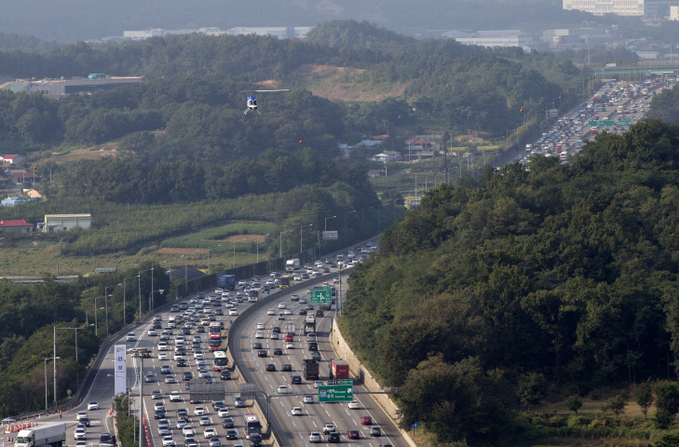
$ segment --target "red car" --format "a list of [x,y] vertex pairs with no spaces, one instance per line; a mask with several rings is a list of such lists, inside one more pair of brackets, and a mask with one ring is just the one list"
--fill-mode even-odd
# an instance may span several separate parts
[[348,438],[351,439],[358,439],[360,438],[360,434],[358,430],[349,430],[348,433]]
[[369,416],[362,416],[361,419],[361,424],[364,425],[372,425],[372,418]]
[[294,340],[294,336],[290,334],[287,334],[285,338],[285,341],[288,342],[293,342]]

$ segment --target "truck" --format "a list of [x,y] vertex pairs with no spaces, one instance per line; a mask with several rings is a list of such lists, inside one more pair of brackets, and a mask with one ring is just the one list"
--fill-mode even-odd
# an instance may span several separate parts
[[306,321],[304,327],[304,333],[305,335],[309,333],[315,333],[316,328],[315,321],[310,322]]
[[349,379],[349,366],[347,362],[341,359],[332,359],[331,362],[331,379],[337,379],[335,380],[344,379]]
[[52,424],[40,425],[33,427],[20,430],[15,440],[14,447],[35,447],[49,445],[53,447],[62,447],[66,440],[65,423],[58,423],[56,424]]
[[291,275],[284,275],[280,277],[280,288],[283,289],[291,286],[295,284],[293,278],[295,278]]
[[310,323],[315,324],[315,319],[314,315],[306,315],[305,320],[305,321],[307,324]]
[[525,148],[526,150],[526,151],[530,152],[532,149],[532,144],[526,144]]
[[286,334],[289,335],[295,335],[295,323],[294,323],[291,322],[286,324]]
[[286,271],[291,273],[300,268],[300,259],[296,258],[294,259],[290,259],[286,261]]
[[236,283],[235,279],[235,275],[224,275],[219,278],[218,283],[218,287],[225,291],[228,290],[234,290],[235,288]]
[[319,365],[316,360],[312,359],[304,359],[304,366],[303,368],[305,380],[317,380],[319,377]]

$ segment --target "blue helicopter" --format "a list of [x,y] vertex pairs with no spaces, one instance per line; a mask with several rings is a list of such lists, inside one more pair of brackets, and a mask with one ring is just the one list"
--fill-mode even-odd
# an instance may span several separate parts
[[[246,116],[249,110],[257,111],[257,113],[261,114],[258,109],[257,100],[257,96],[253,94],[250,94],[246,97],[242,97],[243,100],[247,101],[247,109],[243,112]],[[267,93],[284,92],[288,92],[290,89],[271,89],[269,90],[254,90],[255,93]]]

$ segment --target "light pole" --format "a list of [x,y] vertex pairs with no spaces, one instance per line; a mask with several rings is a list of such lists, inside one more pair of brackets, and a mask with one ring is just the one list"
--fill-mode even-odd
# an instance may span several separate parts
[[126,326],[126,287],[125,283],[127,279],[132,279],[136,277],[137,276],[134,276],[130,277],[124,278],[123,286],[124,296],[123,318],[124,318],[123,326]]
[[[337,217],[336,215],[334,216],[324,218],[324,235],[325,237],[325,232],[327,232],[327,220],[329,219],[333,219]],[[320,244],[319,246],[319,256],[320,254]],[[326,250],[327,248],[327,241],[326,243]]]
[[[75,338],[75,356],[76,364],[80,363],[79,362],[78,357],[78,344],[77,331],[91,327],[90,325],[86,325],[88,326],[80,327],[56,327],[55,330],[55,338],[56,336],[56,329],[63,330],[74,330]],[[78,385],[79,387],[79,375],[77,375],[77,379]],[[56,345],[56,337],[54,341],[55,347]]]
[[[142,315],[142,303],[141,284],[141,273],[147,271],[152,271],[153,269],[152,267],[151,269],[143,270],[138,272],[139,284],[138,290],[139,296],[139,316],[141,319]],[[150,302],[149,304],[149,312],[150,310]]]
[[[233,243],[233,270],[235,270],[235,256],[236,252],[235,250],[236,242],[238,241],[234,240]],[[244,241],[247,239],[243,238],[242,240],[238,240],[240,241]]]
[[60,357],[49,357],[51,358],[46,358],[44,359],[45,363],[45,409],[48,410],[48,394],[47,377],[47,373],[46,369],[47,363],[49,360],[53,360],[60,359]]
[[211,274],[210,259],[210,249],[212,248],[221,247],[221,243],[220,245],[212,246],[213,247],[208,247],[207,252],[208,250],[208,265],[209,275]]
[[[108,312],[107,297],[108,299],[107,289],[110,288],[114,288],[122,285],[123,284],[119,284],[111,286],[107,286],[105,287],[105,291],[104,298],[105,296],[106,318],[106,327],[107,339],[109,336],[109,329]],[[112,296],[114,295],[109,295]]]
[[312,227],[314,223],[310,223],[312,224],[304,225],[300,226],[300,255],[302,254],[303,250],[303,228],[308,227]]
[[95,335],[98,336],[98,312],[96,311],[104,309],[104,307],[97,308],[96,304],[98,299],[101,299],[105,297],[101,296],[100,297],[96,297],[94,300],[94,305],[95,325]]

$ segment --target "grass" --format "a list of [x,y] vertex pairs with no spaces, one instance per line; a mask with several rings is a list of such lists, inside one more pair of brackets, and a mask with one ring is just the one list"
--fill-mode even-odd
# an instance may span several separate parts
[[193,233],[177,237],[170,238],[165,240],[161,243],[161,247],[174,248],[201,248],[213,245],[218,242],[227,242],[227,237],[235,235],[265,235],[274,233],[276,230],[276,224],[265,222],[252,222],[244,221],[225,225],[213,228],[210,228]]

